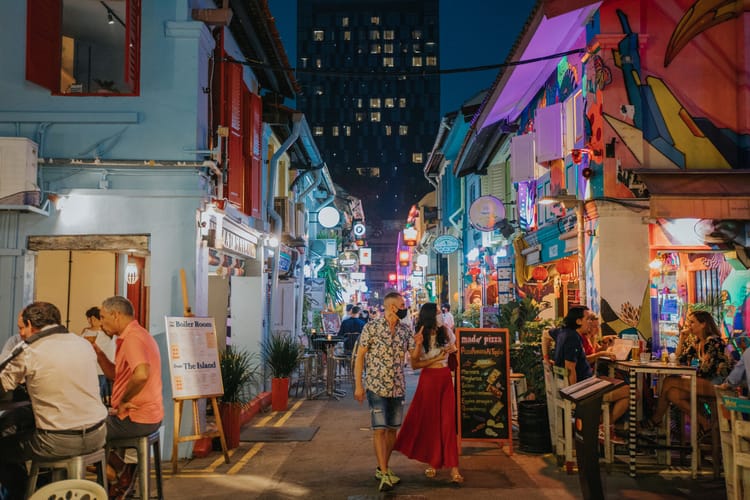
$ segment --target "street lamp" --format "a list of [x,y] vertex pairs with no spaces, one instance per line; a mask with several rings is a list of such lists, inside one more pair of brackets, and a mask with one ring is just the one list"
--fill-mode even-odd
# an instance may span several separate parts
[[585,239],[584,216],[584,205],[585,201],[579,199],[574,195],[567,193],[567,190],[561,189],[559,194],[555,196],[547,196],[540,199],[539,203],[543,205],[560,204],[567,209],[575,208],[576,217],[578,265],[579,269],[578,273],[579,301],[581,305],[586,306],[586,281],[585,258]]

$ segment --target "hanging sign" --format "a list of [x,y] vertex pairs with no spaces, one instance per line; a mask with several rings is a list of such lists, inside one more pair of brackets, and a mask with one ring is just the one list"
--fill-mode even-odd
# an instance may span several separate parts
[[505,209],[502,201],[491,195],[478,197],[471,205],[469,211],[469,219],[472,226],[476,229],[484,232],[493,231],[501,222],[505,217]]
[[434,251],[440,254],[451,254],[455,252],[459,249],[461,244],[459,239],[454,236],[450,235],[442,235],[435,239],[432,246]]
[[341,253],[338,257],[338,266],[342,268],[351,268],[355,267],[359,265],[359,261],[358,257],[356,253],[351,251],[347,251]]

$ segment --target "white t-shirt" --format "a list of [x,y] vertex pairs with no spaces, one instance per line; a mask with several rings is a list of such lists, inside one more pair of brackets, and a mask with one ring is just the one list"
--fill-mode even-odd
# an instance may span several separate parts
[[[113,363],[115,362],[116,340],[116,336],[110,337],[104,331],[87,329],[82,334],[83,338],[95,336],[96,337],[95,342],[98,347],[104,352],[108,360]],[[97,372],[100,376],[104,374],[97,362]]]

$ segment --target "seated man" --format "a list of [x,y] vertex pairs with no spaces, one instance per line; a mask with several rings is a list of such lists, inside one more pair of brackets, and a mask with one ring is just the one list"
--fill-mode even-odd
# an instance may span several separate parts
[[744,390],[750,391],[750,373],[747,368],[750,366],[750,348],[746,348],[741,357],[724,381],[719,387],[723,389],[727,389],[731,387],[738,387],[744,382]]
[[[126,297],[116,296],[105,299],[100,308],[101,327],[108,336],[118,336],[114,364],[97,345],[93,344],[101,369],[108,378],[114,381],[112,394],[110,415],[107,419],[107,441],[128,438],[146,436],[159,429],[164,415],[162,387],[160,351],[156,342],[149,332],[140,325],[134,317],[134,308]],[[110,486],[110,497],[124,498],[129,494],[134,482],[135,460],[126,456],[124,465],[112,455],[109,463],[115,468],[120,465],[117,480]]]
[[4,391],[14,390],[19,384],[25,383],[32,405],[36,427],[33,432],[4,439],[1,445],[0,462],[5,462],[4,466],[13,468],[14,474],[20,474],[14,482],[2,477],[3,485],[12,490],[9,498],[23,498],[27,476],[25,467],[13,467],[12,463],[20,463],[33,458],[65,458],[89,453],[105,447],[107,410],[100,398],[95,356],[90,343],[61,326],[61,314],[55,305],[45,302],[34,302],[26,307],[18,316],[18,327],[21,338],[29,344],[27,348],[10,361],[0,373],[0,385]]

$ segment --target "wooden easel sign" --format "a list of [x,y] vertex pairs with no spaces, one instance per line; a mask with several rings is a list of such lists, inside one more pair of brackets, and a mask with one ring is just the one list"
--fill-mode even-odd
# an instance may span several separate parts
[[[226,463],[230,462],[218,406],[217,398],[223,395],[223,389],[215,329],[214,318],[202,317],[165,317],[171,382],[174,404],[174,434],[172,456],[172,471],[176,474],[177,468],[178,445],[182,442],[194,441],[205,438],[219,437]],[[210,399],[216,420],[217,431],[201,432],[198,401],[204,398]],[[191,435],[180,436],[180,428],[184,401],[192,401],[193,409],[193,431]]]

